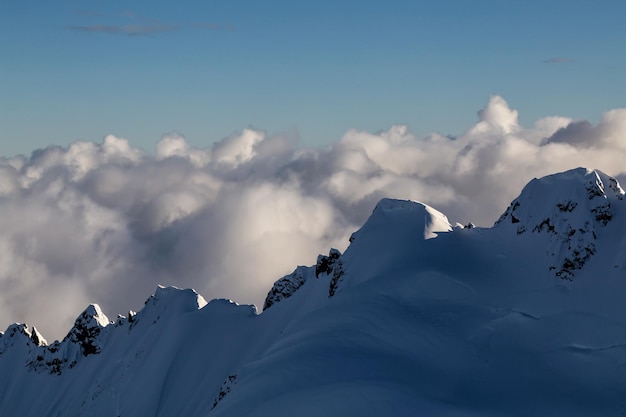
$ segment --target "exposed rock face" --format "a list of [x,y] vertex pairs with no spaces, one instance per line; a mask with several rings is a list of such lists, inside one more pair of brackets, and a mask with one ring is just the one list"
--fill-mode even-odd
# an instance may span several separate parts
[[329,287],[329,298],[335,295],[339,289],[343,277],[345,272],[343,266],[343,262],[339,258],[333,266],[332,272],[332,276]]
[[337,291],[341,280],[344,274],[343,262],[340,258],[342,254],[336,249],[331,249],[328,256],[320,255],[318,257],[316,268],[316,277],[320,278],[320,275],[330,276],[329,291],[329,297],[332,297]]
[[343,271],[341,267],[341,253],[339,250],[332,248],[328,255],[319,255],[315,267],[298,266],[292,273],[283,277],[276,281],[267,296],[264,302],[263,311],[284,299],[291,297],[296,291],[304,285],[307,280],[313,277],[317,279],[323,279],[331,277],[329,288],[329,296],[333,295],[339,279],[343,272],[339,273],[340,270]]
[[317,259],[315,274],[318,279],[321,274],[325,274],[329,275],[333,270],[339,259],[341,255],[339,250],[333,248],[330,251],[328,256],[322,255],[320,254]]
[[311,272],[312,267],[298,266],[291,274],[287,275],[276,281],[266,297],[263,308],[265,310],[284,299],[291,297],[306,281]]
[[78,345],[83,356],[101,353],[101,344],[98,338],[103,329],[109,324],[109,320],[97,304],[90,304],[87,308],[76,320],[74,325],[64,340],[67,340]]
[[496,223],[497,226],[513,227],[517,234],[534,233],[548,235],[547,255],[549,259],[549,268],[559,278],[571,280],[575,270],[581,269],[596,252],[597,231],[606,226],[615,214],[611,204],[623,199],[624,192],[616,179],[596,170],[589,170],[579,168],[570,171],[532,180],[522,191],[519,197],[515,199]]
[[214,401],[212,408],[213,410],[217,406],[222,399],[229,393],[230,393],[237,380],[237,374],[228,375],[227,379],[223,383],[217,396]]

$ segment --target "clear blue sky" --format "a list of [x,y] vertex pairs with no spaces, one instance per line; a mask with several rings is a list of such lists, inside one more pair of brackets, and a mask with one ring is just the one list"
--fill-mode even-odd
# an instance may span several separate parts
[[303,145],[319,146],[334,142],[351,127],[375,131],[397,123],[408,124],[415,133],[459,134],[476,120],[476,113],[492,94],[501,94],[528,124],[547,114],[597,121],[605,110],[626,106],[626,0],[528,0],[445,0],[433,1],[345,0],[308,2],[289,0],[215,0],[180,2],[156,0],[58,1],[3,0],[0,8],[0,155],[22,154],[50,144],[66,145],[76,140],[100,141],[108,133],[129,139],[133,145],[152,151],[163,134],[177,130],[196,146],[205,147],[237,130],[251,126],[271,132],[297,131]]

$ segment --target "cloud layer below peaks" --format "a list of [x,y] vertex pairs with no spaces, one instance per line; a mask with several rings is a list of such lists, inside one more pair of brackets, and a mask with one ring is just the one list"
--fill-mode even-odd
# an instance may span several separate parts
[[560,117],[544,117],[530,126],[521,126],[517,115],[500,96],[493,96],[479,114],[479,121],[457,138],[435,135],[415,137],[406,126],[393,126],[377,134],[350,129],[336,144],[324,149],[301,149],[288,137],[249,129],[225,138],[206,149],[193,148],[179,135],[168,135],[158,143],[156,154],[145,153],[120,137],[108,136],[100,143],[77,142],[67,147],[50,147],[33,152],[30,158],[19,157],[0,160],[0,282],[0,328],[17,321],[36,325],[48,339],[62,338],[79,312],[90,302],[99,302],[110,316],[139,307],[158,284],[192,287],[208,298],[227,297],[241,303],[261,303],[272,282],[300,264],[314,264],[317,255],[333,247],[345,249],[349,235],[364,222],[378,200],[384,197],[419,200],[445,212],[451,220],[490,226],[530,179],[579,166],[597,168],[617,177],[626,173],[626,109],[608,111],[597,124]]

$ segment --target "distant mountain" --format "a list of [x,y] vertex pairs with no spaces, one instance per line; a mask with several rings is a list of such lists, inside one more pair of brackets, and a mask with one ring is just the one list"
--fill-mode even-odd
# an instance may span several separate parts
[[300,266],[272,286],[260,314],[255,307],[221,299],[207,302],[193,290],[159,287],[141,311],[111,320],[94,304],[87,307],[63,340],[49,344],[33,326],[13,324],[0,336],[0,416],[407,416],[626,416],[626,200],[617,180],[599,171],[580,168],[530,181],[492,228],[451,225],[445,215],[422,203],[385,199],[379,202],[368,221],[350,239],[350,245],[343,254],[333,248],[310,267]]

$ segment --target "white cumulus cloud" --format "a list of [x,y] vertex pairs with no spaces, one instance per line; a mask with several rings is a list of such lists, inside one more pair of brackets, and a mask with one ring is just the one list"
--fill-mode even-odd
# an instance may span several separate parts
[[378,200],[384,197],[420,200],[446,213],[452,221],[490,225],[531,178],[581,166],[594,167],[616,176],[626,175],[626,109],[617,109],[606,113],[598,124],[550,115],[527,127],[520,124],[518,114],[500,96],[493,96],[478,114],[478,121],[455,139],[436,134],[418,138],[405,126],[393,126],[379,133],[349,130],[333,145],[324,149],[297,148],[289,135],[270,135],[250,128],[222,139],[209,148],[194,148],[180,134],[169,134],[161,140],[154,155],[132,146],[127,140],[109,135],[101,143],[77,142],[67,147],[51,147],[34,151],[30,157],[0,158],[0,327],[18,321],[36,325],[50,339],[63,337],[77,315],[89,302],[98,302],[110,316],[140,307],[158,284],[192,287],[208,298],[227,297],[239,302],[261,304],[273,281],[302,264],[313,264],[317,255],[333,247],[345,249],[349,235],[364,222]]

